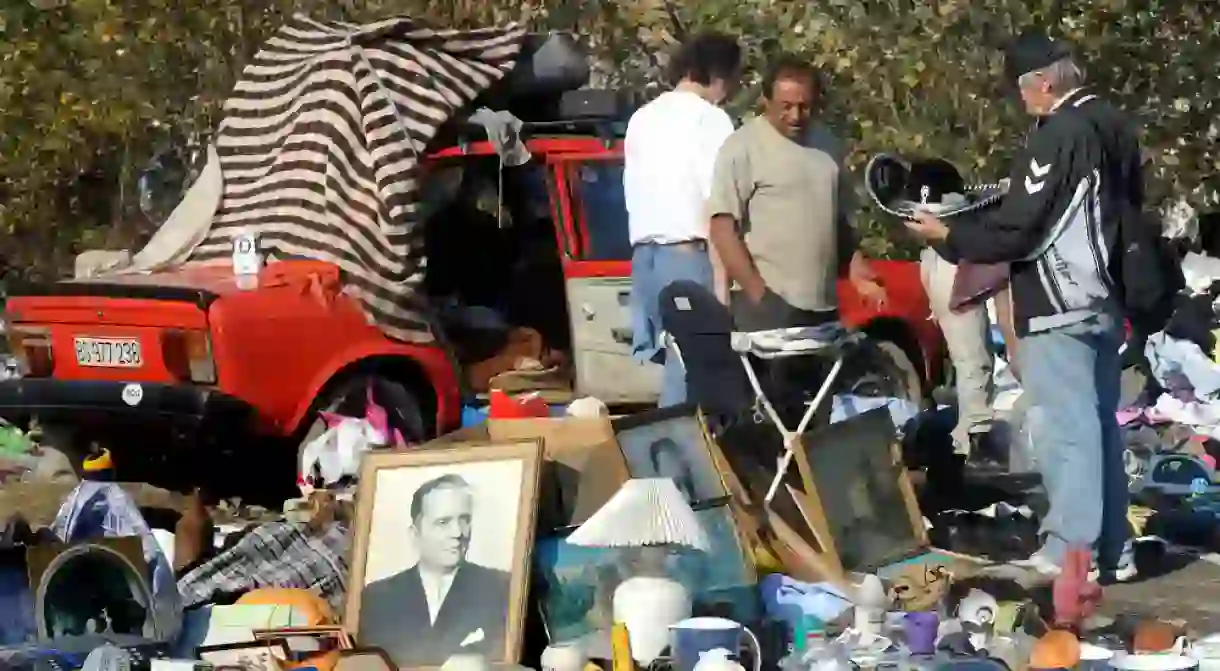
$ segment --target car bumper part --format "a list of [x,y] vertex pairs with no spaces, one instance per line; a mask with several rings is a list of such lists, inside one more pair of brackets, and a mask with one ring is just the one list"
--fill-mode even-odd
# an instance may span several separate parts
[[216,421],[229,428],[248,427],[253,414],[253,407],[240,399],[212,389],[182,385],[20,378],[0,381],[0,416],[13,422],[35,417],[43,421],[64,421],[80,424],[102,423],[106,424],[153,423],[190,427],[209,425]]

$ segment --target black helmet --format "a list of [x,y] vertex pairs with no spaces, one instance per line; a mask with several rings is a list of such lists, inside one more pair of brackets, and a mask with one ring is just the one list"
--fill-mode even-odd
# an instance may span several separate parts
[[996,202],[1006,193],[1006,185],[968,185],[956,167],[948,161],[937,158],[906,159],[891,154],[878,154],[871,159],[866,168],[865,182],[868,193],[881,209],[893,215],[908,218],[920,209],[925,209],[942,218],[978,209]]

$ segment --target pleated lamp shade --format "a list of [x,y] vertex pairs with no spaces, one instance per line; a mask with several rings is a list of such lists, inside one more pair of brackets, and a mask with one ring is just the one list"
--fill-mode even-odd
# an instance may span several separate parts
[[653,545],[674,545],[704,551],[710,550],[707,535],[692,509],[671,478],[642,478],[628,480],[615,495],[584,523],[565,539],[570,544],[589,547],[637,547]]

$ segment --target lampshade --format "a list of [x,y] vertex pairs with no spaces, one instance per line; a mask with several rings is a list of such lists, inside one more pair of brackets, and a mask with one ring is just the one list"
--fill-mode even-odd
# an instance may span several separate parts
[[706,533],[689,504],[671,478],[642,478],[628,480],[614,496],[566,539],[569,544],[591,547],[636,547],[652,545],[677,545],[708,552],[709,546]]

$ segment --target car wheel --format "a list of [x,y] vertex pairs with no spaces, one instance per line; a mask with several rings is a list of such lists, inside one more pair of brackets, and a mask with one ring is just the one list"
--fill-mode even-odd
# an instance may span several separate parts
[[324,411],[351,417],[365,417],[368,389],[372,386],[374,401],[385,409],[390,431],[398,430],[408,444],[422,442],[428,438],[420,402],[403,384],[377,374],[356,375],[341,383],[326,394],[311,415],[313,419],[298,446],[298,467],[305,446],[324,433],[327,427],[319,413]]
[[847,357],[838,386],[838,393],[869,397],[900,398],[921,407],[925,403],[922,377],[902,346],[890,340],[867,339],[860,348]]

